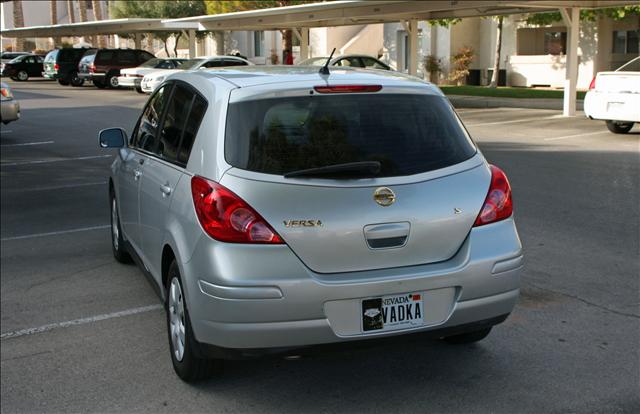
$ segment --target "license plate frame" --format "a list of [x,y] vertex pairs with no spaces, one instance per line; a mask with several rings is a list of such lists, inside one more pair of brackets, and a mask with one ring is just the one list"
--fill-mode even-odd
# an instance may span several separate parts
[[360,312],[361,330],[362,333],[382,332],[419,327],[424,325],[424,292],[411,292],[407,293],[366,298],[361,300]]

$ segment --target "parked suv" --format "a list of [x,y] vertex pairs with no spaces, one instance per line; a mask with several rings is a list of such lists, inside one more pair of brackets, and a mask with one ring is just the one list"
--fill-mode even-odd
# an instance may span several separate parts
[[143,50],[131,49],[90,49],[84,54],[79,63],[78,68],[79,78],[87,80],[91,80],[97,88],[101,88],[110,87],[114,88],[118,86],[118,78],[121,69],[135,67],[154,57],[152,54]]
[[85,81],[78,76],[78,63],[88,48],[63,48],[61,49],[54,49],[47,54],[44,60],[44,68],[43,77],[51,79],[56,79],[59,84],[66,86],[70,84],[73,86],[82,86]]
[[109,179],[112,246],[115,258],[123,262],[133,257],[157,284],[165,301],[171,358],[176,373],[187,382],[215,373],[215,359],[260,355],[313,345],[368,340],[421,333],[461,344],[481,340],[512,311],[518,297],[523,255],[513,218],[511,188],[503,171],[487,163],[443,94],[434,85],[396,73],[343,69],[325,76],[312,67],[262,67],[176,72],[151,95],[129,139],[121,128],[104,130],[99,133],[100,146],[119,148]]

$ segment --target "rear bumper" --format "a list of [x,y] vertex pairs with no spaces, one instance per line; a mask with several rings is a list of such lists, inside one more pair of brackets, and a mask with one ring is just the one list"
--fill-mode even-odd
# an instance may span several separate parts
[[584,112],[591,119],[631,122],[640,122],[640,94],[636,93],[610,93],[594,91],[590,91],[585,95],[584,106]]
[[10,100],[2,100],[0,104],[0,120],[3,122],[9,122],[18,120],[20,117],[20,106],[18,101],[14,99]]
[[106,78],[104,73],[93,73],[79,72],[78,75],[79,78],[85,80],[95,80],[102,81]]
[[[185,284],[185,293],[194,333],[198,342],[221,348],[250,351],[254,349],[304,347],[313,345],[345,342],[454,328],[508,315],[515,305],[519,294],[519,281],[523,263],[522,250],[513,219],[508,220],[473,229],[458,253],[448,261],[427,265],[339,274],[318,274],[308,270],[287,246],[255,246],[222,244],[203,236],[190,260],[180,265]],[[385,332],[361,332],[361,303],[362,299],[423,291],[424,326]]]

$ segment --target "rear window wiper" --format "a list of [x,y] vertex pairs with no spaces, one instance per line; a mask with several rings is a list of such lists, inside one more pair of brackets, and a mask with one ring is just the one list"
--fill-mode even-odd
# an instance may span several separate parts
[[380,161],[363,161],[361,162],[355,162],[330,165],[314,168],[300,170],[289,172],[283,175],[286,178],[311,176],[375,176],[380,173],[381,165]]

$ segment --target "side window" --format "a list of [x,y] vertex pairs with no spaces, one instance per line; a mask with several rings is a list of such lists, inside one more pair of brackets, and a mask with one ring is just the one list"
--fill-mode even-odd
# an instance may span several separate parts
[[224,66],[242,66],[247,65],[247,63],[243,61],[234,59],[225,59],[224,62]]
[[212,61],[206,62],[206,63],[202,65],[202,67],[207,68],[216,67],[220,67],[224,66],[224,61],[222,60],[214,60]]
[[179,84],[175,86],[174,92],[167,105],[167,109],[160,133],[158,150],[157,152],[160,157],[169,161],[175,162],[178,157],[178,150],[189,112],[194,93],[182,85]]
[[145,51],[141,51],[143,52],[139,52],[138,57],[138,61],[141,63],[143,63],[155,57],[155,56]]
[[380,69],[386,69],[388,68],[380,63],[380,62],[375,59],[368,57],[363,57],[361,58],[363,62],[365,67],[369,68]]
[[128,65],[137,63],[136,62],[135,57],[135,51],[123,50],[118,52],[118,60],[119,64]]
[[195,95],[185,127],[181,144],[178,156],[178,162],[182,164],[186,164],[189,158],[192,147],[207,106],[207,102],[203,98],[198,95]]
[[101,64],[108,63],[112,61],[114,57],[114,51],[105,50],[96,54],[96,56],[95,60],[96,64]]
[[158,66],[157,64],[156,68],[167,69],[171,69],[175,67],[172,61],[164,60],[166,61],[162,61]]
[[28,57],[23,60],[26,63],[30,64],[35,63],[35,58],[33,57]]
[[145,109],[141,117],[132,140],[132,145],[135,147],[145,151],[151,152],[155,151],[157,140],[157,131],[162,114],[172,85],[165,85],[156,92],[150,100]]
[[362,68],[365,67],[363,63],[361,61],[359,57],[350,57],[345,59],[350,62],[349,66],[354,67],[358,67]]

